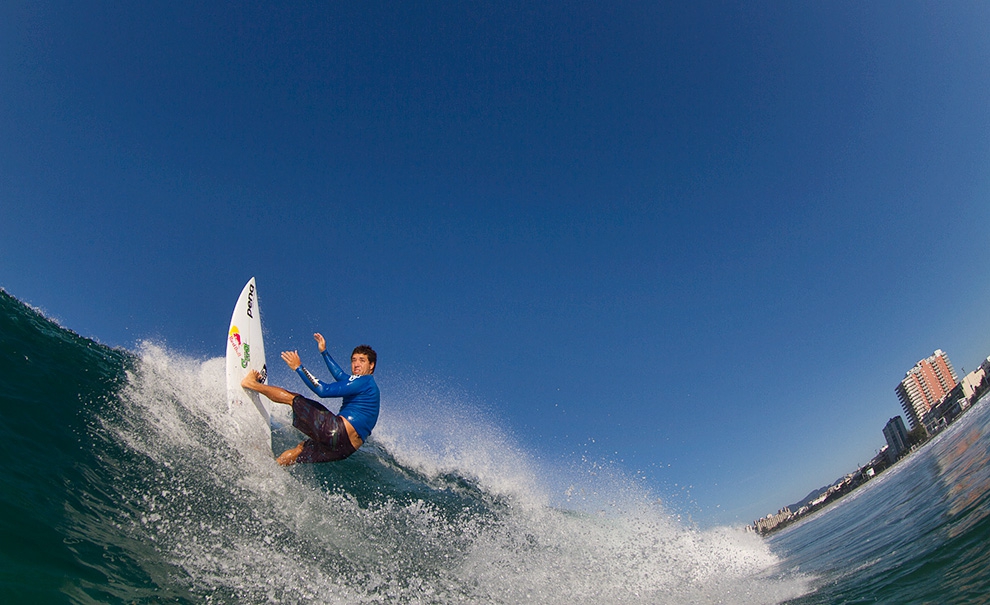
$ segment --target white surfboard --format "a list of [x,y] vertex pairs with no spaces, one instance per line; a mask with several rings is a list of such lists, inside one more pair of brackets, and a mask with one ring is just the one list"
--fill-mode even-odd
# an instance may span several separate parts
[[240,435],[251,445],[271,451],[271,401],[255,392],[244,389],[240,383],[250,369],[260,371],[262,383],[268,380],[257,288],[253,276],[242,290],[233,311],[227,337],[226,352],[226,379],[229,411],[239,430]]

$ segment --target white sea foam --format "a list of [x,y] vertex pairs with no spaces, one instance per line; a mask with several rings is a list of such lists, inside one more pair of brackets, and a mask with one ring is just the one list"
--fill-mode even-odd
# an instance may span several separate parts
[[[214,602],[439,603],[777,603],[808,591],[805,578],[777,574],[777,560],[760,538],[737,529],[719,528],[703,531],[682,524],[638,484],[617,471],[588,473],[542,466],[465,397],[438,386],[382,378],[383,418],[362,458],[368,469],[417,484],[409,491],[363,486],[360,493],[332,483],[333,467],[281,469],[270,457],[239,446],[237,432],[226,416],[223,360],[189,360],[147,343],[140,350],[141,360],[121,398],[121,408],[104,419],[104,429],[123,453],[112,463],[121,470],[120,504],[112,522],[126,535],[150,548],[165,567],[146,570],[154,581]],[[567,508],[567,497],[551,489],[566,471],[566,483],[583,496],[579,507]],[[450,496],[443,477],[459,477],[470,486],[464,494]]]

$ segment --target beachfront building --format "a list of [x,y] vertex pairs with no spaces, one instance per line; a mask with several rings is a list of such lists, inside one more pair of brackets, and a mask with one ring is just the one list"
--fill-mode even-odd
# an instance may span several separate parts
[[912,429],[923,425],[926,415],[945,398],[958,382],[958,377],[948,357],[942,350],[938,349],[931,356],[916,363],[914,367],[906,373],[905,377],[895,389]]
[[981,363],[980,367],[963,378],[962,383],[964,395],[969,403],[973,402],[987,390],[987,379],[990,374],[990,357],[989,357]]
[[890,419],[883,429],[883,433],[886,440],[887,446],[885,453],[888,463],[893,464],[903,453],[907,452],[909,448],[908,439],[908,434],[901,416],[896,416]]
[[787,506],[778,511],[776,515],[770,514],[755,521],[752,528],[761,534],[765,534],[775,529],[783,523],[791,520],[795,516]]

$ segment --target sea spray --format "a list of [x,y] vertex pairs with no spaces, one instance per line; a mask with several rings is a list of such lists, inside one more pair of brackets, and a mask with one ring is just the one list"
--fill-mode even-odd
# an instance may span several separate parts
[[429,482],[445,476],[456,476],[477,484],[486,494],[509,499],[518,506],[539,507],[548,505],[548,496],[537,480],[537,470],[532,460],[500,422],[484,409],[480,402],[471,402],[468,395],[430,379],[397,377],[389,382],[390,390],[383,398],[383,418],[374,438],[394,457],[401,467],[414,470]]
[[131,554],[137,559],[166,561],[172,571],[153,580],[211,600],[302,602],[517,602],[770,603],[802,593],[802,580],[769,578],[776,560],[756,537],[728,528],[704,531],[682,526],[666,510],[614,476],[615,489],[581,488],[584,492],[611,495],[600,503],[603,514],[571,511],[547,505],[552,498],[540,477],[546,474],[501,428],[471,407],[443,398],[444,392],[383,381],[385,418],[371,442],[350,460],[332,465],[302,465],[286,470],[238,445],[236,428],[226,420],[221,359],[198,362],[146,343],[139,351],[141,362],[120,394],[120,406],[102,417],[101,433],[119,446],[124,464],[113,522],[131,542],[145,545]]

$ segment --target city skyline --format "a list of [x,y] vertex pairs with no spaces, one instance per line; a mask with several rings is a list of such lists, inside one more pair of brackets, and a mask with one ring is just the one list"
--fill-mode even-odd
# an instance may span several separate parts
[[[839,478],[829,485],[813,489],[806,498],[813,496],[807,504],[793,503],[754,521],[748,528],[764,535],[777,530],[807,514],[832,503],[867,482],[924,443],[936,433],[956,420],[990,389],[990,356],[986,357],[976,370],[969,373],[960,381],[947,354],[939,348],[932,355],[919,361],[905,374],[905,379],[894,389],[899,397],[908,400],[902,404],[907,409],[915,410],[914,405],[925,406],[920,419],[910,432],[906,430],[901,415],[890,418],[881,430],[885,443],[870,462]],[[941,397],[931,402],[927,398],[938,392]],[[923,396],[915,394],[923,389]],[[915,400],[909,399],[914,394]]]

